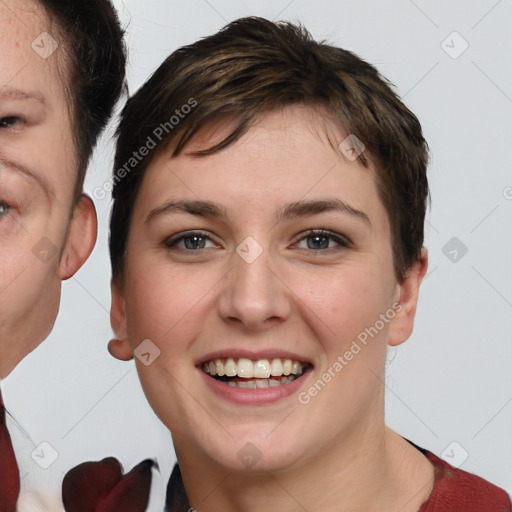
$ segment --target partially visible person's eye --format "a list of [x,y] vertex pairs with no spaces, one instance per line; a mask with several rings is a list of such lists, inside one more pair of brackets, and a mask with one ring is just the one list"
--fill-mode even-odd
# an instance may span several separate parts
[[2,201],[0,201],[0,221],[9,214],[12,208],[11,207],[11,206],[6,203]]
[[315,251],[324,251],[342,248],[347,248],[351,246],[351,242],[345,237],[327,230],[320,229],[318,230],[309,230],[294,246],[300,249],[307,249]]
[[23,119],[17,116],[13,115],[9,116],[5,116],[0,118],[0,129],[11,128],[20,128],[24,126],[25,122]]
[[165,240],[165,245],[170,248],[176,248],[181,250],[196,251],[204,249],[215,248],[219,247],[219,245],[213,242],[207,233],[195,231],[189,231],[191,232],[179,233]]

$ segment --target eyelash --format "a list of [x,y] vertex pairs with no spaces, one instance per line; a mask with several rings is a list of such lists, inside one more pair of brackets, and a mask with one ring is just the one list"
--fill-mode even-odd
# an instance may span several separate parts
[[[328,239],[335,242],[340,247],[336,248],[331,247],[324,249],[313,249],[307,248],[306,250],[315,252],[315,253],[331,251],[341,248],[349,248],[352,246],[352,242],[346,237],[330,231],[322,229],[314,229],[302,234],[300,238],[296,240],[295,245],[309,238],[315,237]],[[206,241],[210,241],[215,244],[211,237],[208,233],[200,231],[191,231],[182,233],[169,237],[164,241],[164,245],[168,248],[176,248],[183,251],[195,252],[207,248],[191,249],[176,247],[179,243],[188,239],[197,238],[201,238]]]
[[202,238],[206,240],[211,241],[214,243],[212,239],[208,233],[200,231],[188,231],[190,232],[180,233],[170,237],[165,240],[164,243],[167,248],[177,248],[178,250],[189,251],[194,251],[190,249],[178,247],[175,247],[182,241],[196,237],[197,238]]
[[14,115],[9,115],[11,116],[5,116],[1,118],[0,119],[0,129],[15,129],[20,124],[23,126],[25,123],[24,119],[18,116]]
[[303,241],[314,237],[321,238],[325,238],[334,241],[339,247],[330,248],[324,249],[305,249],[307,250],[312,251],[316,252],[314,253],[331,251],[335,250],[350,248],[352,245],[351,241],[346,237],[337,233],[328,230],[322,229],[312,229],[301,235],[301,237],[295,242],[296,244]]

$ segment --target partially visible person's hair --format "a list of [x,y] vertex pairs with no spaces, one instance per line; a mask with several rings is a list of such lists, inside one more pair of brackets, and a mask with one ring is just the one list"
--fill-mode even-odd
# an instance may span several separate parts
[[[119,128],[114,170],[113,206],[110,224],[110,251],[114,281],[122,282],[125,252],[134,204],[147,166],[159,151],[172,145],[172,156],[177,156],[203,125],[228,117],[236,120],[233,130],[220,142],[212,147],[196,152],[197,156],[208,155],[221,150],[238,140],[258,118],[267,113],[293,105],[303,105],[318,109],[320,115],[328,114],[346,134],[353,134],[364,143],[366,150],[357,158],[365,167],[374,166],[378,190],[390,220],[395,272],[398,280],[402,281],[408,268],[419,258],[423,242],[424,222],[428,192],[427,172],[428,150],[419,121],[399,99],[389,84],[374,67],[348,51],[315,41],[304,27],[284,22],[274,23],[264,19],[251,17],[234,21],[217,33],[179,49],[169,56],[153,75],[128,102],[123,111]],[[153,148],[145,158],[134,159],[134,153],[145,147]]]
[[125,83],[126,49],[118,16],[110,0],[36,0],[45,10],[51,23],[57,27],[58,34],[56,38],[64,51],[64,64],[69,78],[66,89],[70,104],[78,167],[78,173],[75,192],[75,201],[80,195],[89,159],[101,132],[105,126],[122,91]]

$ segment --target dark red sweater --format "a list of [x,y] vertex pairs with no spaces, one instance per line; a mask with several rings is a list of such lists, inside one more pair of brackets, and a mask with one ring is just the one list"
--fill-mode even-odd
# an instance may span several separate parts
[[475,475],[456,468],[428,451],[420,449],[433,465],[435,469],[435,482],[433,490],[428,500],[423,504],[418,512],[512,512],[511,500],[504,490]]

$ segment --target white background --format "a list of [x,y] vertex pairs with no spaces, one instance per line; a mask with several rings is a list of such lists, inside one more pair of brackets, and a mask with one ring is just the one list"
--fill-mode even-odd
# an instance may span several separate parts
[[[476,473],[512,492],[512,179],[510,150],[512,137],[511,0],[447,1],[406,0],[380,1],[289,0],[277,1],[192,0],[118,0],[116,4],[127,30],[130,59],[128,77],[132,94],[173,49],[219,30],[227,22],[242,16],[257,15],[273,19],[301,21],[316,37],[353,51],[373,64],[396,85],[405,102],[421,121],[433,155],[429,173],[432,198],[426,241],[430,257],[430,273],[423,285],[415,331],[408,343],[391,351],[387,383],[387,423],[405,437],[439,455],[454,441],[458,443],[447,450],[455,462],[469,453],[461,468]],[[96,201],[99,217],[99,240],[91,259],[77,275],[64,285],[61,311],[53,334],[2,383],[6,403],[25,435],[14,424],[10,424],[22,468],[24,489],[57,494],[63,473],[79,462],[116,455],[128,470],[144,458],[157,458],[163,476],[155,475],[152,511],[161,511],[164,489],[174,458],[170,436],[146,404],[133,364],[114,361],[105,350],[109,339],[110,271],[107,248],[109,198]],[[109,179],[113,159],[112,126],[96,151],[85,186],[89,193]],[[30,451],[45,440],[60,454],[56,462],[47,470],[40,469],[30,458]],[[456,236],[469,250],[454,263],[443,253],[444,245]],[[451,32],[457,31],[470,46],[459,58],[451,58],[442,47],[456,53],[465,42]]]

